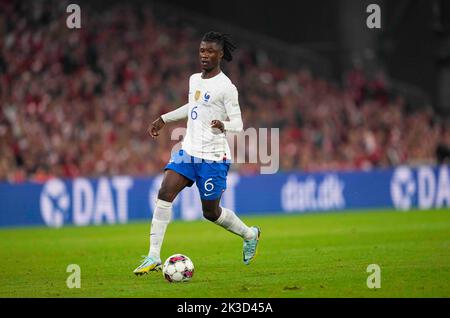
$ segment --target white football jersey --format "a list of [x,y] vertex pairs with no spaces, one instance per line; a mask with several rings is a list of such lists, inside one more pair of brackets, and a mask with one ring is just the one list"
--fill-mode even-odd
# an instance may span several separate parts
[[187,129],[186,134],[182,143],[182,147],[189,155],[209,160],[219,161],[224,159],[231,159],[230,149],[225,134],[216,129],[211,128],[211,122],[214,120],[226,121],[229,116],[241,114],[238,98],[238,92],[236,87],[225,74],[222,72],[217,75],[208,79],[203,79],[200,73],[193,74],[189,80],[189,92]]

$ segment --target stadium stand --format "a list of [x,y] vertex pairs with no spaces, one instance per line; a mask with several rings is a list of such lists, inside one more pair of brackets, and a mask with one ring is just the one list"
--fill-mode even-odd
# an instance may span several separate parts
[[[58,16],[62,9],[50,1],[37,6],[22,2],[0,1],[0,58],[0,179],[18,183],[27,180],[44,181],[53,176],[66,177],[112,175],[153,175],[159,173],[168,160],[174,142],[167,129],[155,142],[146,133],[147,125],[158,116],[185,103],[189,75],[198,71],[197,54],[200,36],[199,29],[180,27],[181,18],[174,13],[169,19],[157,18],[151,6],[136,10],[130,5],[116,4],[101,12],[94,12],[86,17],[80,30],[68,30],[61,27],[65,22],[65,16]],[[385,73],[379,72],[368,74],[356,67],[346,74],[342,83],[338,84],[316,75],[308,68],[288,68],[275,63],[254,49],[245,47],[238,50],[233,62],[225,66],[226,72],[239,89],[244,127],[280,127],[280,169],[309,171],[355,169],[366,169],[404,164],[435,163],[436,149],[449,146],[450,131],[429,104],[411,111],[405,96],[391,93]],[[243,173],[257,172],[257,164],[241,164],[234,167]]]

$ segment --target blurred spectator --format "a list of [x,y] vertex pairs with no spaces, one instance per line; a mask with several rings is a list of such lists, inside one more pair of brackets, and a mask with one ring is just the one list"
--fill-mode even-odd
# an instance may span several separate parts
[[436,157],[438,164],[449,164],[450,162],[450,129],[446,129],[441,132],[440,138],[436,147]]

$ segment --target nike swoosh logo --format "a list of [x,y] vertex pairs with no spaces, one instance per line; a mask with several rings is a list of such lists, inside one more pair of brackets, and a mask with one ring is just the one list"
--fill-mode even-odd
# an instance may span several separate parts
[[204,194],[204,196],[209,196],[214,194],[215,193],[212,193],[208,194]]

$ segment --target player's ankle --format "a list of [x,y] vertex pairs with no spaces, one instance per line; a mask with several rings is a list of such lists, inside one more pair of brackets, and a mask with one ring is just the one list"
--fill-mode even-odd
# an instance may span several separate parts
[[245,234],[243,238],[244,240],[248,241],[256,239],[257,235],[257,233],[250,227],[248,231]]
[[158,255],[154,253],[149,253],[148,256],[149,257],[153,258],[154,260],[159,261],[161,260],[160,255]]

